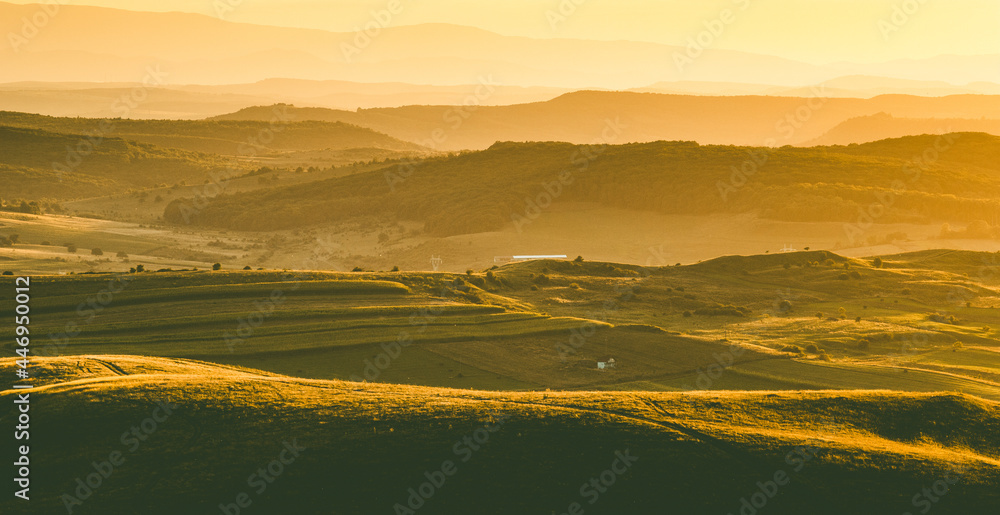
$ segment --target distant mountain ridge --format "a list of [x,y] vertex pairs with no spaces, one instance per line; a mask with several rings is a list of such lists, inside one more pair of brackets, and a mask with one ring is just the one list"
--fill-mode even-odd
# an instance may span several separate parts
[[[297,119],[347,123],[368,128],[439,150],[486,149],[498,141],[563,141],[578,144],[588,144],[601,139],[608,125],[616,125],[620,130],[609,143],[668,141],[696,141],[702,144],[722,144],[758,146],[806,145],[849,119],[885,112],[897,117],[918,118],[1000,118],[1000,96],[962,95],[929,98],[900,95],[887,95],[869,99],[748,96],[689,96],[626,92],[580,91],[562,95],[549,101],[509,106],[414,106],[347,111],[318,108],[287,108]],[[262,120],[268,117],[271,107],[255,107],[216,117],[209,120]],[[816,88],[813,95],[825,95],[824,90]],[[948,131],[942,126],[930,132],[938,133]]]

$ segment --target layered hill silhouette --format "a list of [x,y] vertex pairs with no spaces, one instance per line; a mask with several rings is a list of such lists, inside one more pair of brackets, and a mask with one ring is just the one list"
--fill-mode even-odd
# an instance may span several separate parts
[[[579,144],[642,142],[662,140],[696,141],[702,144],[769,146],[800,145],[815,140],[849,119],[883,113],[909,118],[1000,118],[1000,96],[962,95],[933,98],[889,94],[870,99],[824,98],[822,88],[815,88],[811,97],[783,97],[749,96],[726,97],[670,95],[647,93],[584,91],[565,94],[549,101],[507,106],[417,106],[349,111],[314,108],[287,108],[297,119],[351,123],[440,150],[483,149],[498,141],[562,141]],[[265,120],[271,116],[272,107],[254,107],[209,120]],[[955,132],[942,123],[932,133]],[[860,138],[849,143],[868,141]]]
[[[694,66],[678,68],[674,55],[685,55],[687,48],[653,43],[512,37],[468,27],[443,24],[386,27],[378,32],[377,44],[358,42],[356,34],[233,23],[206,15],[138,12],[86,6],[60,5],[58,14],[42,36],[0,48],[6,66],[0,71],[0,82],[34,81],[139,81],[152,62],[161,66],[171,84],[226,84],[250,82],[277,77],[319,80],[346,80],[362,82],[408,82],[426,84],[475,84],[480,74],[492,74],[505,85],[581,88],[592,87],[624,89],[673,80],[742,82],[793,86],[815,83],[841,76],[859,74],[921,80],[939,80],[942,75],[956,82],[996,81],[996,55],[952,56],[871,64],[842,63],[821,66],[770,56],[710,48],[702,50]],[[3,3],[0,7],[3,34],[22,34],[22,20],[38,13],[40,6]]]
[[[992,82],[979,82],[962,85],[957,85],[942,81],[924,81],[886,78],[874,76],[855,75],[836,78],[822,82],[824,92],[831,97],[860,98],[870,98],[881,95],[894,94],[925,96],[946,96],[960,94],[978,94],[993,95],[1000,94],[1000,85]],[[724,82],[709,82],[675,81],[673,82],[661,82],[640,88],[634,88],[630,91],[656,93],[692,95],[759,95],[782,96],[809,96],[813,93],[810,87],[790,87],[771,84],[755,84]],[[813,88],[821,85],[814,83]]]
[[[358,108],[395,107],[410,105],[463,105],[481,86],[477,83],[445,86],[396,83],[366,83],[343,81],[318,81],[294,79],[267,79],[255,83],[222,85],[168,85],[144,88],[145,100],[129,113],[129,117],[148,119],[197,119],[230,113],[247,107],[285,103],[353,110]],[[119,117],[121,113],[115,111],[116,101],[130,96],[135,88],[142,88],[142,83],[56,82],[17,82],[0,85],[0,110],[34,113],[56,116],[79,116],[91,118]],[[489,95],[475,100],[481,105],[505,105],[548,100],[569,91],[561,88],[505,86],[497,84]]]

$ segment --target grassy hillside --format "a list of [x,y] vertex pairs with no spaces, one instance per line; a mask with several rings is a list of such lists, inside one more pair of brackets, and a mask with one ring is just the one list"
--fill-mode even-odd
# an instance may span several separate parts
[[[4,513],[57,513],[77,495],[85,497],[72,513],[218,513],[221,505],[250,500],[245,513],[397,513],[429,478],[439,485],[423,487],[427,499],[414,499],[418,513],[565,513],[576,502],[588,513],[663,513],[664,506],[683,513],[735,513],[763,487],[774,497],[765,498],[767,514],[899,513],[918,510],[927,501],[940,514],[986,513],[999,502],[1000,452],[994,435],[1000,430],[1000,406],[971,396],[877,392],[643,393],[507,393],[303,380],[189,361],[118,356],[37,359],[32,404],[32,504],[3,500]],[[1,421],[13,423],[15,390],[4,390]],[[107,472],[94,489],[73,492],[95,469]],[[931,503],[922,493],[940,480],[948,490]],[[13,375],[14,359],[0,360],[0,374]],[[602,475],[607,487],[583,487]]]
[[[423,222],[430,235],[450,235],[491,231],[532,220],[551,202],[592,202],[603,206],[671,214],[754,213],[769,219],[804,222],[859,222],[859,210],[869,211],[876,203],[877,223],[965,221],[991,217],[997,211],[999,137],[963,132],[940,142],[940,157],[917,168],[911,160],[936,144],[936,136],[905,138],[856,146],[772,149],[725,146],[702,146],[688,142],[666,142],[590,147],[558,143],[499,143],[482,152],[434,158],[415,164],[389,164],[382,170],[317,183],[218,198],[193,219],[197,225],[248,230],[275,230],[356,217],[372,217]],[[177,205],[164,212],[168,222],[181,220]]]

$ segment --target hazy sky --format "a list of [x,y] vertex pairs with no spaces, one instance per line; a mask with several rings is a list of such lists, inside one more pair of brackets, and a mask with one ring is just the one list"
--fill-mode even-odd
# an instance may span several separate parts
[[[503,34],[536,37],[566,37],[592,39],[621,39],[681,44],[705,29],[705,24],[719,18],[723,9],[732,9],[731,21],[713,43],[713,47],[776,55],[816,63],[844,60],[871,62],[900,58],[918,58],[944,54],[1000,54],[1000,0],[404,0],[399,0],[403,11],[392,18],[391,25],[443,22],[480,27]],[[215,16],[218,4],[234,6],[224,17],[231,21],[343,31],[350,31],[372,20],[371,11],[386,9],[389,0],[60,0],[64,4],[104,6],[137,10],[194,12]],[[565,19],[554,16],[562,5]],[[14,0],[17,4],[36,2]]]

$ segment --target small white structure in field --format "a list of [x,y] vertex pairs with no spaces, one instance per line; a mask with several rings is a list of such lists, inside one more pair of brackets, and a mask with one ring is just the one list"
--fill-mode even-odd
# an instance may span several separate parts
[[567,255],[516,255],[511,257],[512,261],[516,262],[538,260],[551,260],[568,259]]
[[443,260],[439,257],[434,256],[432,255],[430,262],[434,271],[438,271],[438,268],[443,264]]
[[598,362],[596,367],[600,370],[613,369],[616,367],[616,362],[613,358],[606,362]]

